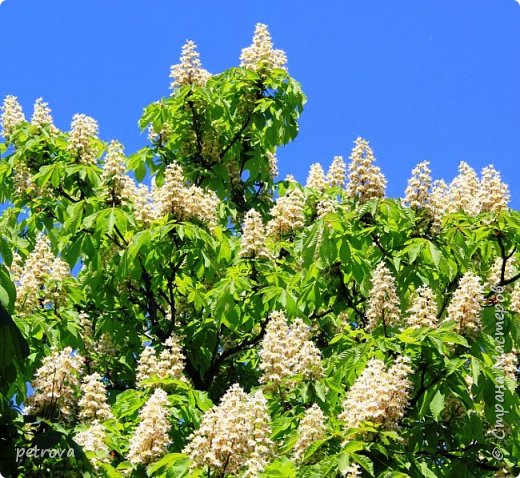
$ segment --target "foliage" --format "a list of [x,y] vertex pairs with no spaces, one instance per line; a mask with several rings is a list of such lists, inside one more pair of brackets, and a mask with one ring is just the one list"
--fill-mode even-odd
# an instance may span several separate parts
[[[306,188],[291,180],[274,181],[272,160],[277,148],[295,139],[305,98],[298,83],[283,69],[236,67],[210,77],[204,85],[186,84],[146,108],[139,123],[142,129],[150,128],[150,145],[126,158],[127,171],[146,184],[167,185],[168,166],[180,164],[186,185],[217,193],[218,224],[210,224],[201,217],[181,217],[173,211],[143,219],[143,207],[154,207],[141,188],[144,202],[116,191],[103,174],[106,144],[93,136],[89,140],[98,160],[87,165],[70,145],[70,133],[57,131],[52,125],[18,122],[0,148],[0,199],[5,204],[0,221],[0,302],[0,408],[1,472],[7,476],[73,476],[72,468],[78,476],[137,477],[233,476],[221,471],[196,469],[183,450],[206,413],[235,382],[247,391],[263,390],[268,404],[274,453],[261,477],[329,477],[343,475],[357,463],[361,476],[385,477],[516,476],[520,459],[519,403],[516,380],[497,371],[497,357],[520,348],[520,317],[510,296],[519,276],[505,274],[518,256],[520,213],[509,209],[471,214],[462,211],[446,214],[439,229],[425,209],[407,207],[394,198],[374,198],[361,203],[341,187]],[[85,454],[74,438],[88,426],[76,420],[67,423],[54,415],[21,413],[33,389],[28,387],[46,356],[67,346],[83,358],[84,373],[101,373],[113,416],[104,422],[108,458],[90,450]],[[349,429],[339,418],[346,395],[373,357],[391,366],[399,355],[408,357],[413,371],[406,410],[397,430],[369,420]],[[290,323],[301,317],[322,355],[322,377],[291,376],[274,388],[262,383],[259,353],[272,312],[283,311]],[[126,459],[140,412],[158,386],[168,393],[169,446],[167,452],[150,463],[135,465]],[[289,232],[265,237],[266,255],[241,255],[242,225],[248,210],[257,209],[265,224],[272,220],[275,201],[297,191],[304,195],[304,224]],[[485,285],[480,331],[468,334],[453,321],[446,321],[448,306],[461,278],[469,271],[486,280],[498,258],[501,272],[498,283]],[[63,260],[74,273],[58,280],[47,272],[39,284],[37,307],[24,307],[15,271],[18,255],[25,264],[42,234],[48,238],[53,255]],[[366,330],[373,271],[382,261],[393,274],[403,323]],[[138,360],[144,346],[151,346],[160,354],[172,332],[180,339],[185,360],[182,379],[153,375],[139,386],[135,383]],[[407,327],[405,320],[415,289],[427,284],[437,297],[437,328]],[[301,419],[315,402],[326,416],[326,435],[308,448],[301,460],[292,459]],[[16,462],[16,449],[34,447],[75,449],[75,457],[65,459],[28,457]],[[503,343],[497,340],[497,311],[504,310]],[[326,199],[335,205],[331,211],[319,215],[319,204]]]

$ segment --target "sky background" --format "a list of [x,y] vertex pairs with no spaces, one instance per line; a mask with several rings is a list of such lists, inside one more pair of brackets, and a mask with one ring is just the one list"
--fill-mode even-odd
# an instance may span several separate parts
[[240,50],[250,44],[256,22],[268,23],[276,47],[287,51],[289,71],[300,82],[308,98],[297,140],[278,152],[280,177],[292,172],[299,181],[305,181],[310,164],[319,161],[327,168],[335,154],[348,158],[356,136],[367,138],[389,183],[387,195],[402,197],[411,170],[419,161],[430,160],[434,178],[452,179],[462,159],[478,170],[492,162],[510,185],[513,208],[520,209],[520,131],[520,5],[514,0],[363,0],[321,1],[297,0],[198,1],[182,2],[171,0],[89,0],[7,0],[0,4],[0,99],[9,94],[17,95],[29,118],[34,100],[40,96],[50,103],[57,127],[68,130],[73,113],[86,113],[99,121],[102,140],[118,139],[125,144],[128,155],[146,144],[146,133],[140,134],[136,123],[145,105],[169,94],[169,68],[178,61],[182,44],[189,38],[197,43],[204,67],[214,74],[239,64]]

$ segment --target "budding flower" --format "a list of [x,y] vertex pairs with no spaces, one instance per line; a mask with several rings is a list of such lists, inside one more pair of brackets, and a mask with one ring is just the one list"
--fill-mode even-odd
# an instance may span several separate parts
[[368,320],[367,329],[372,330],[382,324],[385,329],[390,325],[398,325],[400,321],[400,304],[395,285],[395,280],[390,271],[382,261],[377,266],[373,274],[372,281],[372,288],[370,292],[366,314]]
[[97,154],[96,148],[92,146],[92,141],[97,139],[98,129],[97,122],[92,118],[83,114],[75,114],[73,117],[67,150],[71,152],[82,164],[89,165],[96,164]]
[[2,134],[7,141],[13,132],[15,127],[26,120],[21,106],[18,101],[17,97],[10,95],[5,97],[2,108],[1,122],[2,126]]
[[358,137],[355,142],[355,146],[353,149],[350,157],[351,161],[349,165],[349,180],[347,188],[347,194],[362,203],[374,198],[381,198],[385,197],[386,180],[379,167],[374,166],[375,158],[368,142],[362,138]]
[[241,62],[240,66],[255,71],[269,71],[276,68],[286,68],[287,58],[285,52],[281,50],[274,50],[272,40],[266,24],[258,23],[255,28],[252,46],[243,49],[240,58]]
[[306,186],[310,188],[313,188],[319,191],[324,191],[327,187],[327,183],[325,178],[325,174],[323,168],[320,163],[313,163],[310,167],[309,175],[308,176]]
[[455,291],[448,306],[446,320],[454,320],[457,324],[457,330],[460,334],[465,333],[472,334],[479,331],[481,327],[481,319],[482,303],[484,299],[483,288],[480,278],[471,272],[468,272],[460,279],[458,287]]
[[105,385],[103,384],[101,375],[97,373],[94,373],[85,377],[81,386],[81,398],[78,404],[80,409],[79,418],[85,422],[100,420],[106,420],[113,417],[107,402],[107,394]]
[[42,364],[35,374],[35,379],[31,382],[35,393],[27,398],[27,407],[26,412],[31,415],[42,416],[49,419],[58,416],[66,422],[74,421],[77,404],[77,397],[83,360],[79,354],[73,354],[71,347],[66,347],[61,352],[56,349],[52,349],[51,354],[43,358]]
[[170,78],[173,80],[170,86],[172,92],[179,87],[187,85],[194,85],[204,87],[211,75],[207,70],[203,69],[199,54],[196,49],[196,44],[190,40],[183,45],[179,64],[171,66]]
[[257,477],[263,470],[271,457],[273,444],[269,437],[271,433],[270,420],[267,408],[267,401],[260,390],[253,395],[247,395],[238,384],[234,384],[223,396],[219,405],[212,408],[203,415],[200,427],[191,435],[189,443],[183,450],[193,461],[192,469],[207,467],[208,470],[215,472],[215,476],[225,476],[245,472],[244,476],[250,478]]
[[408,185],[405,192],[404,204],[413,209],[425,208],[428,206],[429,192],[431,184],[431,173],[428,161],[423,161],[416,166],[412,171],[412,176],[408,181]]
[[169,437],[170,425],[168,418],[169,414],[168,406],[169,402],[166,392],[160,388],[157,388],[147,402],[139,414],[139,424],[130,440],[127,458],[132,465],[144,464],[148,464],[156,460],[167,452],[170,441]]
[[406,324],[408,327],[417,328],[424,327],[431,328],[435,328],[437,324],[437,306],[432,289],[427,286],[421,286],[416,290],[416,294],[411,306],[407,311]]
[[261,216],[256,210],[252,209],[246,213],[244,221],[243,231],[240,244],[240,256],[249,258],[260,257],[269,258],[270,254],[265,245],[266,233],[266,229]]
[[343,404],[344,410],[338,418],[346,422],[346,428],[357,428],[364,422],[368,421],[385,429],[393,430],[398,429],[398,423],[404,416],[405,409],[409,399],[409,394],[412,384],[408,377],[412,372],[408,358],[400,356],[392,367],[387,368],[381,360],[371,359],[367,364],[361,375],[357,378],[347,394],[346,399]]
[[300,462],[310,445],[317,441],[325,438],[326,434],[325,417],[322,410],[317,404],[313,404],[310,408],[306,410],[305,415],[299,424],[298,431],[298,438],[293,449],[293,457],[295,462]]

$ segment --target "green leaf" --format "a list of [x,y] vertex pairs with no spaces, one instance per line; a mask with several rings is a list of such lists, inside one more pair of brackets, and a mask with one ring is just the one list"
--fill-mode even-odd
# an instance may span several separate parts
[[181,453],[171,453],[166,455],[158,461],[148,466],[146,471],[148,476],[151,477],[156,473],[165,473],[165,477],[170,477],[181,478],[187,475],[189,471],[190,459],[185,455]]
[[433,242],[429,242],[429,248],[431,256],[432,259],[435,266],[438,268],[442,257],[442,253],[441,252],[436,246]]
[[462,336],[454,332],[446,331],[438,331],[434,334],[444,342],[449,343],[459,344],[464,346],[465,347],[469,347],[469,345],[466,339]]
[[429,407],[435,421],[439,421],[439,418],[440,414],[443,410],[445,405],[444,396],[438,389],[437,391],[430,403]]
[[144,393],[136,390],[130,389],[119,394],[116,399],[116,402],[113,407],[114,414],[120,419],[135,416],[140,408],[143,406],[146,401],[146,397],[142,394]]
[[421,471],[423,477],[428,478],[437,478],[437,475],[431,471],[426,463],[422,462],[419,467]]
[[295,465],[291,461],[286,458],[282,458],[275,461],[268,466],[261,475],[261,477],[266,478],[297,478],[297,471]]
[[316,395],[321,401],[325,403],[326,401],[326,397],[325,386],[320,382],[316,382],[314,385],[314,390],[315,388]]
[[373,463],[371,459],[364,455],[360,455],[355,453],[351,453],[351,458],[357,463],[372,476],[374,476],[374,467]]
[[0,304],[0,386],[5,384],[6,380],[5,373],[7,368],[15,364],[20,367],[23,365],[24,360],[29,354],[29,345],[5,308]]
[[110,465],[101,461],[99,461],[95,464],[104,472],[104,476],[108,478],[123,478],[126,476],[122,473],[121,473],[114,468]]
[[12,282],[8,271],[4,265],[0,263],[0,304],[10,313],[14,313],[14,306],[16,299],[16,288]]

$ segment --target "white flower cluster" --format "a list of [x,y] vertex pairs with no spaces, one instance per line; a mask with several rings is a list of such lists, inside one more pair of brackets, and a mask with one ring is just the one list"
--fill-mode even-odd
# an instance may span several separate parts
[[183,45],[179,64],[176,64],[171,67],[170,77],[172,80],[170,87],[172,91],[182,86],[188,85],[205,86],[211,75],[207,70],[203,69],[199,54],[196,49],[196,44],[190,40]]
[[304,456],[307,449],[316,441],[324,439],[326,435],[325,417],[322,410],[317,404],[313,404],[310,408],[307,409],[304,416],[299,424],[297,433],[298,437],[293,449],[293,458],[295,462],[300,462]]
[[320,163],[313,163],[310,167],[309,173],[307,178],[306,187],[313,188],[319,191],[324,191],[327,187],[327,183],[324,170]]
[[[85,350],[87,354],[93,353],[105,358],[114,357],[116,354],[116,348],[110,335],[106,333],[103,333],[97,337],[94,337],[94,331],[92,325],[92,321],[89,315],[85,312],[79,312],[79,324],[83,331],[82,336]],[[97,361],[91,359],[90,365],[95,368],[97,365]]]
[[309,329],[301,319],[296,319],[289,327],[285,315],[280,311],[270,313],[269,321],[266,327],[266,332],[259,351],[260,361],[259,367],[262,372],[260,379],[261,383],[267,384],[266,388],[278,390],[283,381],[297,375],[301,375],[307,379],[319,379],[323,374],[320,349],[311,341]]
[[412,304],[408,310],[406,316],[406,324],[408,327],[417,328],[423,327],[430,328],[435,328],[437,324],[437,305],[433,291],[429,286],[421,286],[416,291]]
[[[487,279],[486,288],[490,289],[494,286],[498,286],[501,281],[501,276],[503,261],[501,257],[497,257],[492,266]],[[506,280],[513,277],[519,272],[514,260],[508,260],[506,263],[504,278]]]
[[400,304],[395,284],[395,280],[390,271],[382,261],[377,266],[373,274],[372,281],[372,288],[370,292],[366,314],[368,321],[367,326],[367,330],[372,330],[381,324],[385,327],[393,325],[398,325],[400,322]]
[[449,187],[450,206],[451,212],[459,211],[459,210],[467,212],[469,214],[478,214],[478,205],[479,181],[476,173],[466,162],[462,161],[459,165],[459,174],[454,178]]
[[167,452],[170,440],[168,435],[171,427],[169,422],[168,397],[165,391],[158,387],[149,399],[139,414],[139,424],[134,432],[129,444],[129,450],[127,458],[131,464],[135,465],[142,464],[148,464],[156,460]]
[[134,212],[137,222],[148,225],[157,218],[155,205],[153,204],[154,190],[154,184],[152,181],[152,191],[144,184],[136,185],[134,181],[129,176],[125,176],[123,182],[122,199],[123,203],[130,202],[133,206]]
[[388,368],[380,359],[371,359],[367,364],[364,370],[351,387],[343,404],[344,410],[338,418],[346,422],[346,428],[357,428],[364,422],[368,421],[385,429],[393,430],[398,429],[399,422],[404,416],[406,406],[409,400],[409,394],[412,384],[408,377],[412,372],[408,357],[399,356],[393,366]]
[[324,198],[317,203],[316,210],[317,214],[317,218],[321,218],[330,213],[332,213],[336,210],[337,202],[329,198]]
[[258,211],[251,209],[246,213],[244,221],[242,237],[241,238],[239,256],[251,258],[257,257],[270,258],[271,256],[265,245],[266,235],[266,228]]
[[50,107],[49,109],[48,103],[44,102],[42,98],[38,98],[34,104],[34,109],[33,114],[31,120],[31,124],[35,126],[40,126],[49,125],[51,133],[57,133],[58,129],[54,126]]
[[108,146],[101,177],[102,191],[102,195],[110,200],[113,204],[121,204],[132,205],[136,219],[140,223],[147,225],[151,223],[155,218],[151,195],[147,186],[143,184],[136,185],[133,179],[125,173],[126,167],[126,159],[123,145],[117,141],[112,141]]
[[191,435],[189,444],[184,448],[183,452],[189,455],[193,462],[193,468],[205,468],[220,476],[226,476],[246,471],[243,476],[252,478],[258,476],[263,470],[271,458],[273,444],[270,438],[271,430],[266,400],[261,391],[251,395],[246,394],[238,384],[234,384],[224,395],[219,405],[215,406],[204,414],[200,427]]
[[220,202],[213,190],[205,191],[200,187],[192,185],[186,187],[183,173],[179,164],[175,162],[166,167],[163,186],[159,188],[155,187],[152,191],[154,202],[155,213],[156,217],[162,217],[168,213],[172,213],[181,220],[196,219],[208,223],[211,227],[217,224],[218,216],[218,209]]
[[488,166],[483,168],[481,174],[481,179],[479,191],[479,203],[481,212],[498,212],[507,209],[510,198],[509,188],[501,179],[500,173],[494,169],[493,165]]
[[62,293],[55,287],[45,287],[49,278],[59,283],[70,276],[70,270],[68,264],[60,258],[53,255],[51,251],[51,245],[49,240],[44,234],[39,234],[36,240],[35,248],[27,257],[24,264],[18,254],[14,254],[13,263],[11,268],[11,272],[17,289],[16,307],[17,313],[21,314],[28,313],[41,306],[45,306],[51,303],[56,303],[61,297]]
[[284,50],[277,50],[273,49],[273,44],[266,24],[258,23],[255,28],[252,45],[243,49],[240,58],[241,62],[241,66],[254,71],[269,71],[276,68],[286,68],[287,58]]
[[114,198],[122,199],[122,192],[124,185],[126,174],[125,175],[126,166],[125,168],[126,159],[124,155],[124,147],[119,141],[111,141],[108,146],[106,155],[103,166],[101,177],[102,184],[108,189],[108,193]]
[[320,191],[324,191],[329,187],[343,187],[345,182],[346,168],[346,164],[341,156],[335,156],[326,175],[322,166],[320,163],[313,163],[310,167],[309,173],[307,179],[306,186]]
[[350,197],[357,199],[361,204],[373,198],[381,198],[385,197],[386,180],[379,167],[374,165],[375,159],[373,152],[368,143],[365,139],[359,137],[355,140],[355,144],[350,157],[347,193]]
[[508,186],[501,181],[500,173],[491,165],[483,168],[480,181],[475,171],[463,160],[459,165],[459,173],[448,186],[443,180],[435,181],[429,198],[429,208],[433,217],[439,223],[446,214],[462,211],[470,215],[475,215],[485,212],[498,212],[507,208],[510,197]]
[[102,381],[102,376],[96,372],[85,377],[81,386],[81,398],[78,404],[80,409],[79,414],[79,419],[84,422],[89,422],[97,420],[107,420],[113,417],[109,406],[107,402],[107,396],[106,387]]
[[41,365],[36,372],[35,377],[31,385],[34,390],[34,394],[27,398],[26,414],[35,415],[51,418],[57,415],[66,422],[75,420],[77,404],[77,391],[79,387],[83,361],[81,356],[74,353],[69,346],[60,351],[56,349],[51,349],[51,355],[44,357]]
[[342,156],[335,156],[331,164],[327,173],[327,182],[330,187],[338,187],[343,188],[345,183],[346,173],[346,164]]
[[1,117],[2,135],[5,139],[9,139],[10,136],[13,132],[15,127],[26,120],[21,106],[18,101],[17,97],[10,95],[5,97],[1,110],[2,112]]
[[500,174],[492,165],[483,168],[480,181],[474,170],[464,160],[460,163],[458,169],[459,173],[449,185],[443,180],[436,180],[432,183],[428,160],[418,164],[412,172],[412,176],[409,180],[403,204],[416,209],[421,208],[427,211],[429,215],[433,220],[433,230],[439,232],[442,220],[447,214],[462,211],[470,215],[475,215],[485,212],[498,212],[507,208],[510,196],[508,186],[501,181]]
[[460,280],[458,286],[453,295],[447,310],[447,315],[445,320],[454,320],[457,324],[457,332],[463,334],[463,333],[472,334],[479,331],[481,327],[481,319],[482,303],[484,299],[483,290],[483,286],[480,278],[471,272],[467,272]]
[[49,198],[54,196],[54,192],[51,185],[49,183],[42,187],[38,186],[33,179],[33,172],[23,157],[19,157],[17,161],[14,164],[14,170],[13,181],[16,194],[20,196],[31,200],[35,198]]
[[520,282],[517,282],[515,285],[511,294],[511,300],[510,307],[513,312],[517,314],[520,314]]
[[83,164],[88,165],[92,165],[96,164],[97,156],[97,150],[92,143],[97,138],[98,132],[98,123],[92,118],[83,114],[75,114],[72,119],[71,128],[67,149]]
[[95,466],[99,462],[110,463],[109,450],[106,443],[107,435],[104,427],[98,420],[94,420],[85,431],[80,432],[75,435],[74,440],[77,444],[81,446],[85,452],[95,453],[97,455],[92,460]]
[[516,351],[513,351],[509,353],[502,353],[499,359],[499,364],[505,376],[509,378],[514,382],[518,381],[517,380],[518,368],[518,355]]
[[279,238],[284,235],[289,234],[303,227],[305,222],[304,210],[305,202],[303,192],[297,188],[292,190],[284,196],[277,198],[276,203],[270,211],[272,218],[267,224],[267,235]]
[[416,209],[428,207],[430,190],[432,180],[431,177],[431,172],[428,161],[423,161],[416,166],[412,171],[412,177],[408,180],[408,184],[405,192],[405,196],[403,203],[409,207]]
[[433,221],[433,231],[438,233],[440,231],[443,219],[451,208],[450,202],[449,187],[444,180],[435,180],[432,185],[431,192],[429,196],[427,210]]
[[185,358],[182,352],[182,347],[179,338],[173,334],[164,342],[164,348],[158,356],[153,348],[149,346],[145,347],[141,353],[138,361],[136,381],[138,387],[144,387],[143,382],[154,376],[161,378],[171,378],[185,381],[186,379],[183,374],[184,364]]
[[351,463],[343,473],[344,478],[358,478],[362,476],[361,474],[361,470],[360,466],[356,463]]
[[270,175],[274,178],[278,175],[278,162],[277,158],[276,153],[272,152],[267,152],[268,163]]

